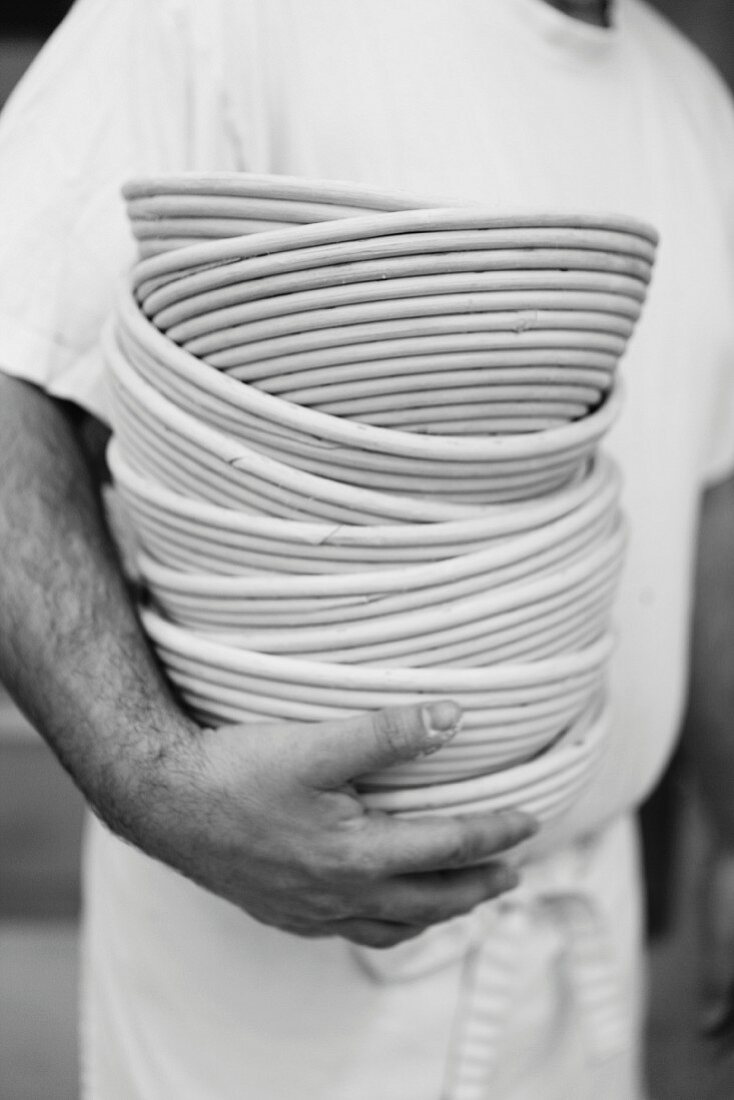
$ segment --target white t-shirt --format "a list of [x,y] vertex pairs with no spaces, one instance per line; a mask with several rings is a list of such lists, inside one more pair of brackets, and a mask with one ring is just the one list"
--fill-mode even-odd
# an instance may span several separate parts
[[[120,277],[135,256],[118,189],[130,176],[186,169],[235,169],[331,178],[482,201],[500,212],[526,207],[620,212],[650,220],[660,231],[662,244],[648,302],[623,364],[626,406],[609,442],[625,473],[624,505],[632,532],[616,615],[620,641],[612,666],[613,738],[603,771],[548,843],[553,849],[629,811],[652,786],[672,749],[685,693],[691,577],[698,499],[702,485],[734,466],[734,115],[726,90],[706,62],[659,17],[637,0],[619,0],[612,30],[575,22],[539,0],[81,0],[13,97],[0,129],[0,366],[105,416],[99,334]],[[136,1072],[126,1092],[95,1085],[103,1098],[309,1098],[429,1100],[440,1093],[436,1065],[444,1061],[460,963],[431,980],[444,982],[441,1019],[409,983],[378,994],[347,970],[345,945],[292,942],[273,958],[290,958],[294,985],[280,969],[268,989],[243,999],[241,973],[227,964],[237,943],[261,952],[263,929],[101,833],[95,836],[91,945],[96,962],[95,1013],[117,1020],[119,1047]],[[284,1004],[310,998],[322,972],[360,991],[336,1018],[310,1004],[300,1031]],[[267,1034],[281,1016],[296,1064],[311,1050],[308,1084],[268,1046]],[[418,1011],[433,1045],[408,1040],[395,1021]],[[208,959],[194,971],[176,965],[179,949]],[[376,1077],[355,1053],[354,1027],[359,1026]],[[555,1097],[548,1075],[537,1093],[526,1082],[516,1096]],[[200,1043],[181,1043],[186,1012],[199,1028]],[[397,1086],[388,1070],[402,1064]]]

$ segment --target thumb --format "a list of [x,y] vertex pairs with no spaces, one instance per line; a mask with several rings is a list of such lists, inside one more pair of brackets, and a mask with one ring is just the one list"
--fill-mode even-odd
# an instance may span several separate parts
[[310,727],[306,747],[311,761],[305,778],[320,789],[335,789],[365,774],[436,751],[450,741],[460,728],[462,713],[460,707],[452,701],[444,700],[425,704],[387,708],[355,718],[318,724]]

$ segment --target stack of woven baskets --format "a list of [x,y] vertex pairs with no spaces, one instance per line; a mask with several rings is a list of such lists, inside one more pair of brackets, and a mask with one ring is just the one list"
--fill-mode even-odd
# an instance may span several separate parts
[[360,781],[370,805],[403,814],[517,806],[547,820],[568,810],[602,757],[608,721],[602,686],[610,650],[610,612],[625,545],[616,468],[597,450],[620,405],[615,370],[643,305],[655,252],[655,231],[624,217],[527,216],[498,218],[477,207],[434,208],[412,199],[354,187],[248,174],[141,181],[126,188],[132,224],[144,247],[106,343],[115,403],[110,466],[140,539],[140,566],[150,592],[143,623],[181,695],[202,723],[319,721],[395,704],[452,696],[464,709],[463,729],[444,750]]

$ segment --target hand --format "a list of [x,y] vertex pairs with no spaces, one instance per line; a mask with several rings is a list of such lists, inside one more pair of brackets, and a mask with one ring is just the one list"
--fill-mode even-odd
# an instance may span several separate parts
[[389,947],[417,935],[428,926],[458,915],[516,885],[517,874],[493,857],[536,832],[535,820],[520,812],[425,817],[404,821],[367,810],[351,784],[356,777],[439,748],[456,732],[461,712],[453,703],[445,702],[389,709],[352,720],[317,724],[256,724],[207,730],[177,760],[164,763],[165,775],[154,775],[155,813],[148,814],[144,837],[136,838],[141,847],[211,891],[233,902],[259,921],[302,936],[338,936],[371,947]]
[[306,936],[337,935],[374,947],[394,944],[497,895],[515,881],[496,863],[477,866],[531,833],[527,819],[515,814],[401,821],[368,812],[350,784],[355,778],[440,745],[454,732],[461,712],[451,703],[387,711],[352,721],[316,725],[267,723],[203,732],[182,713],[142,633],[105,528],[86,465],[64,407],[26,383],[0,375],[0,536],[6,549],[0,579],[3,628],[0,632],[0,666],[18,701],[45,736],[101,818],[119,835],[266,923]]
[[100,514],[97,499],[66,408],[25,382],[0,374],[0,539],[5,550],[0,578],[0,667],[18,702],[52,746],[98,814],[119,835],[266,923],[304,935],[341,935],[363,944],[388,946],[493,897],[513,883],[496,864],[475,867],[530,833],[526,819],[514,814],[403,822],[368,812],[349,783],[358,776],[414,756],[445,741],[456,727],[460,711],[451,703],[430,706],[428,724],[417,707],[384,712],[353,721],[316,725],[266,723],[203,732],[182,713],[143,636]]

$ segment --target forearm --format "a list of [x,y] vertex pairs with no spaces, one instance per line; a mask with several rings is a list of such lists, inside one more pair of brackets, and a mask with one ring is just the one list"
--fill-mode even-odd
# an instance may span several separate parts
[[65,408],[27,384],[0,375],[0,614],[0,672],[12,694],[50,744],[95,808],[119,833],[135,836],[141,800],[133,789],[144,782],[151,783],[169,747],[194,734],[196,728],[186,720],[172,698],[143,637],[103,517],[94,483]]
[[709,490],[703,503],[699,547],[692,653],[692,673],[689,709],[685,732],[685,743],[701,789],[705,811],[723,842],[734,850],[734,478]]
[[64,410],[31,387],[0,376],[0,613],[0,669],[10,688],[108,825],[147,852],[264,922],[301,935],[335,935],[373,946],[389,946],[417,935],[423,927],[456,917],[515,885],[516,877],[495,858],[534,831],[526,815],[479,813],[402,822],[368,812],[351,785],[354,779],[443,746],[458,730],[459,709],[452,703],[395,708],[348,721],[303,725],[265,722],[202,732],[180,712],[146,644],[125,587],[88,469]]

